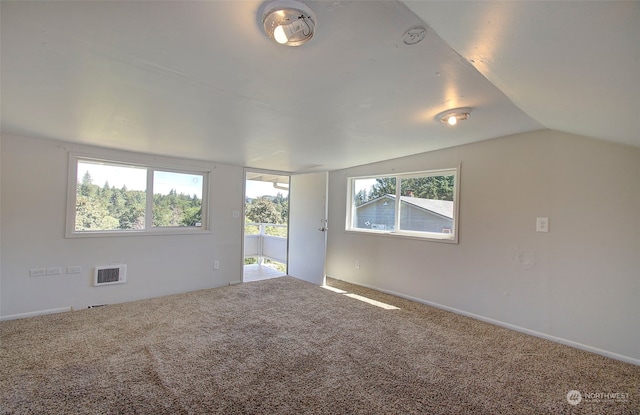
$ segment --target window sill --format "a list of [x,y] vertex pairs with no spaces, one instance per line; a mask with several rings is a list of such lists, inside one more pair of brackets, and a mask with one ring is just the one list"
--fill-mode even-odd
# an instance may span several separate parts
[[383,231],[360,229],[346,229],[345,231],[349,233],[380,236],[395,238],[410,239],[435,242],[454,244],[458,244],[457,237],[453,234],[444,234],[428,233],[404,231],[394,232],[396,231]]
[[67,233],[64,238],[84,238],[107,237],[119,237],[142,236],[159,236],[182,235],[204,235],[211,234],[212,230],[204,229],[182,228],[177,227],[175,228],[167,228],[147,230],[103,231],[88,231]]

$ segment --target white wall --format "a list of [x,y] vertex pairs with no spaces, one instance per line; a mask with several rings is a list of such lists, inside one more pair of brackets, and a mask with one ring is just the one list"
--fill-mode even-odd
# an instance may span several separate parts
[[[3,135],[1,143],[1,247],[0,316],[10,318],[27,313],[68,308],[79,309],[92,305],[116,303],[224,285],[242,278],[241,221],[232,217],[233,210],[242,211],[242,194],[243,172],[242,167],[147,156],[141,156],[150,163],[156,160],[198,168],[211,168],[212,193],[210,197],[213,232],[205,235],[137,236],[65,239],[64,235],[67,186],[68,151],[99,152],[104,150],[77,145],[17,136]],[[93,267],[122,261],[128,265],[126,284],[97,287],[92,286]],[[29,268],[62,267],[62,275],[42,277],[29,277]],[[81,265],[82,274],[65,274],[67,265]],[[220,270],[213,271],[213,260],[220,260]]]
[[[624,360],[640,364],[640,211],[640,149],[552,131],[541,131],[496,139],[330,173],[330,191],[327,275],[354,283],[381,289],[453,309],[457,311]],[[451,244],[344,232],[347,177],[454,167],[462,163],[460,195],[460,244]],[[536,217],[550,217],[550,233],[535,233]],[[355,268],[355,260],[360,260],[360,269]]]
[[[3,241],[2,232],[2,194],[1,190],[2,176],[2,136],[0,133],[0,310],[2,309],[2,285],[1,280],[2,282],[2,239]],[[0,317],[2,315],[0,311]]]

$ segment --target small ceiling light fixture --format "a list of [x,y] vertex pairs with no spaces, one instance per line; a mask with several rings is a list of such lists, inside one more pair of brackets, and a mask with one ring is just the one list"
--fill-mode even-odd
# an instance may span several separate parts
[[303,44],[310,40],[314,34],[317,21],[315,15],[311,9],[305,5],[295,0],[276,0],[265,8],[263,15],[264,30],[269,37],[279,44],[289,46],[298,46]]
[[424,39],[426,35],[426,29],[423,27],[415,27],[406,31],[403,36],[402,40],[405,45],[414,45],[418,43]]
[[459,120],[460,121],[465,120],[470,117],[471,108],[458,108],[447,110],[438,114],[435,118],[442,122],[452,126],[457,124]]

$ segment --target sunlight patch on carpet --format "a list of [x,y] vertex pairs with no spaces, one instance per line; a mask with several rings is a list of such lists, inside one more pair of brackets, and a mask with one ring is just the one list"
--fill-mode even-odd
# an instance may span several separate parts
[[399,308],[395,306],[382,302],[365,297],[357,294],[349,293],[346,291],[325,285],[322,286],[322,288],[332,291],[339,294],[343,294],[348,297],[359,300],[378,307],[389,310],[399,310]]
[[388,310],[399,310],[399,308],[392,305],[375,300],[359,295],[351,293],[347,293],[343,295],[374,305]]
[[322,285],[321,287],[328,290],[341,294],[347,294],[347,292],[343,290],[329,286],[325,285]]

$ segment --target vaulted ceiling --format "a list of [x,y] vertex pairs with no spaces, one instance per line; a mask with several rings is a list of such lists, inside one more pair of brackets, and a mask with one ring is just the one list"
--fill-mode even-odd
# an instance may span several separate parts
[[[303,1],[317,14],[317,33],[310,43],[297,47],[280,47],[265,36],[261,22],[265,1],[1,1],[1,127],[4,132],[141,152],[215,161],[257,168],[295,172],[338,169],[528,131],[548,128],[640,147],[640,1],[505,2],[411,1]],[[472,107],[471,117],[453,128],[438,121],[435,114],[453,107]],[[426,38],[413,46],[403,43],[403,33],[414,27],[426,27]]]

